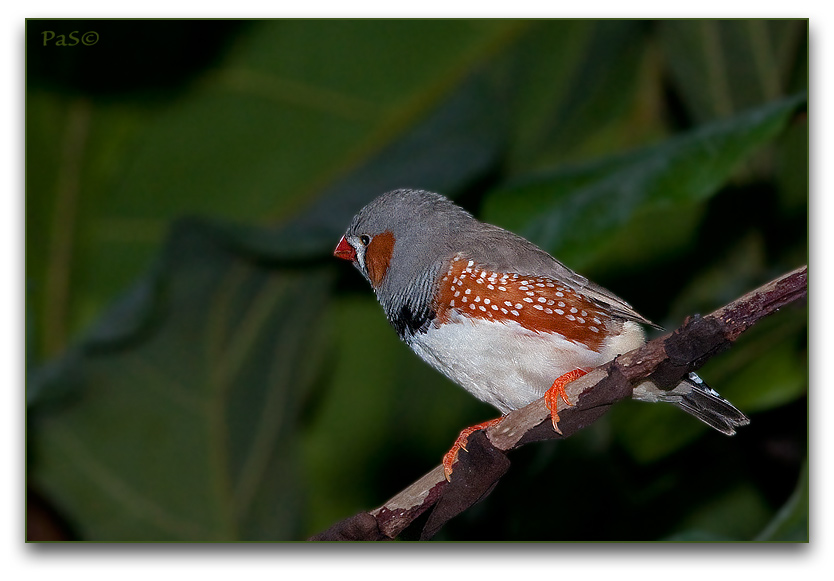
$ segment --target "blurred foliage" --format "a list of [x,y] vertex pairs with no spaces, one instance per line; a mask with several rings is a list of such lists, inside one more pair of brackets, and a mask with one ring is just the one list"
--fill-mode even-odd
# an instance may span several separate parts
[[[483,218],[522,233],[669,328],[693,313],[709,311],[808,260],[807,22],[798,20],[668,21],[337,20],[321,21],[27,21],[27,26],[26,163],[26,330],[28,481],[40,518],[55,518],[64,534],[81,540],[301,540],[360,510],[372,509],[437,464],[460,428],[496,414],[418,360],[394,335],[361,276],[329,255],[354,212],[377,195],[396,186],[440,190]],[[624,401],[591,427],[565,442],[527,446],[510,455],[514,468],[487,499],[448,524],[437,540],[547,540],[808,541],[807,314],[798,308],[785,310],[747,332],[733,349],[709,362],[701,375],[752,417],[752,424],[730,440],[671,407]],[[94,46],[43,46],[44,30],[99,32]]]

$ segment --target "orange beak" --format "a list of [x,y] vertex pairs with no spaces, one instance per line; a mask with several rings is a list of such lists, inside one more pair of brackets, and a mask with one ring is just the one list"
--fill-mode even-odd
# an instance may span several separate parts
[[340,258],[345,260],[356,261],[356,254],[355,250],[346,240],[344,236],[340,240],[338,244],[333,253],[335,257]]

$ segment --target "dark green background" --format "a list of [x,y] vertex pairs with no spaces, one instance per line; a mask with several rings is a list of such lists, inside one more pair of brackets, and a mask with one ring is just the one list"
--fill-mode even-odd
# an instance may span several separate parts
[[[468,20],[28,21],[26,27],[26,335],[29,537],[135,541],[301,540],[358,511],[372,509],[436,465],[460,428],[496,414],[416,359],[397,339],[359,273],[329,255],[353,214],[379,193],[398,186],[442,191],[479,216],[531,238],[572,267],[628,299],[644,315],[671,329],[691,314],[708,312],[808,260],[807,20],[541,21]],[[437,540],[807,540],[807,311],[791,307],[761,323],[701,371],[705,378],[753,420],[730,440],[671,407],[624,401],[596,424],[564,442],[534,444],[510,454],[513,468],[490,497],[448,524]],[[43,46],[44,31],[99,33],[93,46]]]

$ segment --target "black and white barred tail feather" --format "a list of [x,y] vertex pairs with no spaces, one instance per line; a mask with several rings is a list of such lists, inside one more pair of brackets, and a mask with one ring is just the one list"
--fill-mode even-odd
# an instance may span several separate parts
[[672,390],[662,390],[649,383],[640,384],[634,391],[634,398],[642,401],[657,402],[665,402],[673,404],[715,429],[727,435],[735,435],[735,428],[749,424],[750,420],[739,410],[710,387],[696,373],[692,373]]

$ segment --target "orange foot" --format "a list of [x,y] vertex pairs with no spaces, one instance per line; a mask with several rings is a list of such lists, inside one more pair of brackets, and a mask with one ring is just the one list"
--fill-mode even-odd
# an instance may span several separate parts
[[573,406],[568,399],[565,387],[567,384],[587,374],[587,371],[576,369],[557,378],[545,394],[545,404],[550,411],[553,428],[558,434],[562,433],[557,424],[559,420],[557,409],[557,405],[559,397],[569,406]]
[[445,476],[448,482],[453,469],[452,466],[456,462],[458,454],[461,449],[467,450],[466,445],[469,436],[476,431],[489,428],[501,422],[504,419],[503,416],[463,429],[460,433],[452,447],[444,456],[442,462]]

